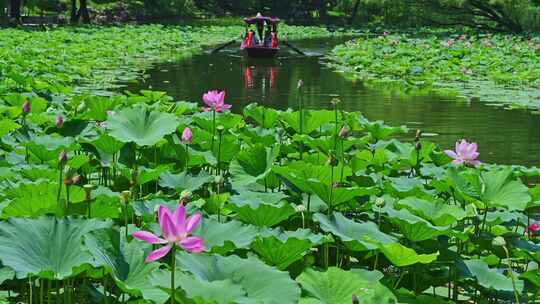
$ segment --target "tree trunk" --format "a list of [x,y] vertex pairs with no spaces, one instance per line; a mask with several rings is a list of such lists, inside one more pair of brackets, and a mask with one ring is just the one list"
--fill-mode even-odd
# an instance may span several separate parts
[[360,0],[356,0],[348,23],[351,24],[355,21],[354,20],[356,17],[360,3]]
[[71,0],[71,7],[70,18],[70,22],[73,24],[77,24],[79,20],[79,17],[77,11],[77,5],[76,0]]
[[16,22],[19,23],[21,19],[21,1],[19,0],[10,0],[10,18]]
[[88,24],[90,23],[90,19],[87,4],[87,0],[79,0],[79,6],[80,4],[78,15],[80,17],[82,17],[82,21],[84,24]]

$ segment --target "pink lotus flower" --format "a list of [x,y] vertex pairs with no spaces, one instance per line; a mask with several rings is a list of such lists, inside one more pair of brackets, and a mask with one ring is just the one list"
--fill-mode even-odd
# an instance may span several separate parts
[[531,224],[525,229],[525,234],[530,234],[532,232],[536,232],[540,231],[540,223],[536,222],[535,222]]
[[61,115],[57,115],[55,120],[55,124],[57,128],[61,128],[63,126],[64,120],[62,116]]
[[477,165],[481,163],[476,158],[480,155],[477,151],[477,143],[470,143],[465,140],[460,141],[456,142],[455,151],[449,150],[444,150],[445,154],[454,159],[451,163],[458,164],[464,164]]
[[213,90],[214,91],[209,91],[203,95],[203,101],[208,106],[204,108],[204,111],[207,112],[213,110],[217,112],[223,112],[223,111],[231,108],[231,104],[225,104],[224,101],[225,95],[225,91],[221,91]]
[[181,139],[184,144],[191,144],[192,140],[192,133],[189,127],[187,127],[183,130],[182,134]]
[[173,246],[178,246],[189,252],[201,252],[205,250],[202,237],[190,236],[191,233],[201,220],[201,213],[196,213],[186,219],[186,213],[184,205],[180,204],[173,214],[165,205],[160,205],[157,214],[157,218],[163,238],[158,237],[152,233],[145,231],[139,231],[132,234],[133,237],[151,244],[165,244],[167,245],[151,252],[145,260],[147,263],[155,261],[165,256],[171,250]]

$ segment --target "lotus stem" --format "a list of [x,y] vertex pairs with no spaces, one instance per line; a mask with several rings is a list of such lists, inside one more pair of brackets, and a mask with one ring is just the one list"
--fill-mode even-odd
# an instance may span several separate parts
[[32,304],[33,302],[33,291],[32,284],[31,275],[28,276],[29,292],[29,303]]
[[186,173],[189,169],[189,159],[190,161],[189,154],[189,144],[186,143],[185,146],[186,152],[186,156],[185,167]]
[[171,304],[175,304],[175,278],[176,258],[175,254],[176,250],[176,246],[173,244],[171,251],[171,297],[170,302]]
[[512,284],[513,289],[515,298],[516,304],[520,304],[519,296],[519,292],[517,290],[515,279],[513,273],[509,252],[506,246],[502,246],[503,249],[505,253],[507,260],[507,265]]
[[216,126],[216,112],[214,108],[212,108],[212,117],[213,121],[212,126],[212,132],[211,147],[211,151],[213,151],[215,138]]
[[60,168],[59,173],[58,185],[57,198],[57,203],[59,207],[60,205],[60,200],[62,187],[63,181],[63,170],[64,169]]

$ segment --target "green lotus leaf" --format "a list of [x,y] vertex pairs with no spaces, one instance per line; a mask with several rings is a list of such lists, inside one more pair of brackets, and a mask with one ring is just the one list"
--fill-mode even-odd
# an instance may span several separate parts
[[[267,265],[253,256],[244,259],[237,256],[227,256],[204,254],[191,254],[180,251],[177,255],[177,268],[190,273],[192,277],[180,276],[180,280],[184,280],[185,283],[189,280],[196,280],[187,284],[178,282],[178,286],[185,290],[186,294],[195,297],[202,297],[206,302],[222,304],[237,303],[241,304],[264,303],[297,303],[300,296],[300,288],[289,276],[288,272],[283,272]],[[154,284],[163,288],[170,288],[170,281],[167,275],[154,278]],[[198,288],[206,286],[211,287],[210,293],[206,293]],[[215,290],[219,287],[228,287],[220,293]]]
[[279,113],[274,109],[263,107],[265,106],[260,106],[254,103],[252,103],[245,107],[243,111],[244,116],[253,119],[257,124],[263,128],[271,128],[275,127],[275,126],[278,121],[279,117]]
[[308,182],[309,179],[315,179],[330,184],[331,174],[331,168],[328,166],[324,166],[309,164],[303,161],[297,161],[286,164],[288,165],[273,168],[273,171],[291,183],[305,193],[309,193],[313,194],[313,190]]
[[258,181],[264,178],[271,170],[274,162],[279,152],[279,148],[266,148],[261,143],[242,150],[238,153],[235,159],[231,163],[230,168],[233,183],[238,186],[244,186]]
[[406,209],[396,210],[389,206],[385,206],[384,210],[388,215],[390,220],[398,225],[399,225],[401,233],[411,241],[421,241],[430,239],[439,235],[449,232],[451,226],[435,226],[428,221],[411,213]]
[[380,246],[381,251],[388,259],[391,263],[398,267],[403,267],[411,265],[418,263],[425,264],[431,263],[437,259],[439,252],[434,253],[430,254],[419,254],[412,249],[404,246],[399,243],[393,243]]
[[430,221],[436,225],[441,226],[448,226],[466,217],[467,216],[466,211],[455,205],[451,205],[438,201],[432,202],[413,197],[409,197],[399,201],[394,205],[397,207],[403,207],[421,217]]
[[[1,218],[19,217],[37,217],[43,215],[56,213],[59,211],[57,198],[58,184],[56,183],[43,181],[38,183],[21,183],[16,187],[5,190],[4,194],[11,201],[3,208]],[[80,187],[74,186],[70,186],[70,202],[80,202],[84,200],[84,192]],[[64,186],[60,196],[61,200],[66,200],[66,195]]]
[[281,270],[285,270],[290,265],[304,256],[310,248],[319,245],[329,240],[325,236],[314,234],[308,229],[299,229],[295,231],[285,231],[283,232],[278,229],[273,230],[266,230],[260,234],[251,245],[251,249],[257,253],[267,264],[274,266]]
[[400,133],[405,133],[409,131],[405,126],[397,127],[391,127],[386,125],[381,121],[371,121],[367,120],[364,116],[360,115],[359,118],[360,125],[368,132],[375,141],[383,140],[388,138],[389,136]]
[[149,276],[153,272],[159,269],[159,263],[145,263],[145,258],[148,253],[152,249],[151,245],[136,240],[126,243],[124,238],[120,235],[120,231],[116,229],[99,229],[91,232],[85,236],[85,244],[93,258],[93,265],[96,267],[105,267],[114,279],[116,284],[124,291],[135,296],[152,295],[152,299],[161,298],[163,302],[170,296],[162,290],[151,286]]
[[348,247],[352,250],[360,251],[367,250],[373,250],[378,248],[382,245],[390,244],[398,242],[395,238],[380,231],[376,224],[372,222],[367,222],[361,223],[348,219],[339,212],[335,212],[329,217],[321,213],[317,213],[313,215],[313,220],[319,223],[320,226],[323,231],[331,233],[341,239],[347,247]]
[[[485,288],[490,289],[501,291],[505,291],[512,292],[514,291],[511,278],[506,276],[501,273],[496,269],[490,269],[484,261],[480,260],[467,260],[463,262],[472,276],[476,278],[479,285]],[[522,280],[516,279],[516,287],[518,292],[520,293],[523,291],[524,283]],[[517,278],[517,273],[513,275]]]
[[16,273],[17,278],[25,278],[30,274],[52,279],[60,280],[75,275],[84,270],[84,265],[92,263],[92,257],[83,244],[83,236],[94,230],[110,227],[112,223],[93,219],[81,219],[68,217],[61,219],[50,217],[41,217],[36,219],[22,218],[11,218],[7,221],[0,223],[0,258],[3,264],[13,269]]
[[389,289],[376,280],[374,281],[369,277],[364,277],[359,274],[333,267],[329,267],[326,272],[319,272],[312,269],[307,269],[296,279],[301,285],[309,297],[301,299],[299,303],[304,304],[324,304],[351,303],[353,294],[357,296],[360,303],[366,304],[379,303],[397,303],[397,299]]
[[530,190],[520,181],[512,177],[512,170],[509,168],[504,170],[484,172],[479,178],[480,182],[477,189],[480,194],[481,201],[490,207],[500,207],[512,210],[524,210],[531,199],[531,197],[528,192]]
[[258,226],[264,226],[271,227],[283,221],[296,212],[294,208],[288,202],[284,201],[285,195],[281,193],[256,192],[245,190],[238,195],[230,196],[228,208],[236,212],[238,219],[244,222]]
[[110,97],[92,96],[87,98],[84,102],[86,107],[86,112],[83,114],[83,118],[90,120],[103,121],[107,120],[107,111],[114,110],[115,106],[120,102],[119,97]]
[[107,124],[107,128],[111,136],[122,142],[133,142],[140,146],[150,146],[154,145],[166,135],[175,132],[178,125],[178,119],[172,114],[153,111],[149,111],[142,106],[138,106],[131,108],[126,108],[120,111],[116,114],[108,117]]
[[160,175],[159,184],[160,186],[172,189],[174,189],[179,192],[183,190],[194,191],[200,189],[203,185],[212,181],[214,178],[205,171],[203,171],[197,175],[192,175],[186,171],[179,174],[174,174],[169,172],[165,172]]
[[30,152],[43,162],[52,160],[57,159],[58,155],[61,150],[66,150],[70,148],[74,145],[74,139],[70,137],[53,136],[49,135],[40,136],[34,137],[32,141],[26,143],[27,146]]
[[1,284],[7,280],[10,280],[14,278],[15,274],[14,270],[8,267],[4,267],[0,268],[0,284]]
[[[318,129],[321,125],[335,121],[335,115],[334,111],[324,110],[304,110],[303,121],[303,134],[309,134],[314,131]],[[301,129],[299,112],[288,111],[286,112],[281,112],[280,119],[286,123],[286,125],[293,129],[295,133],[300,133],[300,129]]]
[[21,127],[21,126],[10,119],[4,119],[0,120],[0,137],[1,137],[11,132],[12,131],[17,129]]
[[209,251],[224,254],[237,248],[248,248],[258,233],[258,228],[250,225],[244,225],[237,221],[233,220],[223,223],[219,222],[213,218],[203,218],[199,225],[193,232],[193,234],[203,237],[205,246]]
[[414,196],[421,197],[427,193],[430,194],[424,188],[424,182],[422,179],[415,177],[414,178],[402,176],[397,178],[391,177],[387,177],[385,183],[385,189],[389,194],[393,194],[395,196],[404,198],[410,196]]
[[90,144],[99,150],[103,152],[111,155],[116,153],[120,151],[125,144],[125,143],[117,140],[113,137],[105,133],[99,137],[93,141],[89,141]]
[[137,180],[140,185],[142,185],[149,182],[158,180],[163,173],[169,170],[173,166],[169,165],[160,165],[154,168],[149,168],[142,166],[140,166],[138,171],[139,175]]
[[308,183],[313,193],[326,203],[326,205],[333,208],[341,204],[348,202],[356,197],[374,195],[380,191],[375,187],[362,188],[358,187],[335,187],[331,184],[324,183],[320,181],[312,179],[308,179]]
[[[233,129],[242,122],[242,116],[231,112],[225,112],[223,113],[216,113],[216,126],[222,125],[226,129]],[[193,120],[197,125],[211,134],[213,130],[213,114],[210,110],[209,112],[201,112],[195,113],[192,117]]]

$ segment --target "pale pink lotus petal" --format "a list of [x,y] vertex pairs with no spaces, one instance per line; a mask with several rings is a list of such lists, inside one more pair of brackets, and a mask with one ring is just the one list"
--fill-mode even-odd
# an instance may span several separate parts
[[465,161],[462,159],[456,159],[452,161],[452,163],[457,164],[461,164]]
[[471,160],[469,161],[468,162],[468,163],[474,166],[481,164],[481,162],[477,160]]
[[162,222],[159,223],[162,230],[162,234],[165,239],[170,242],[174,242],[178,236],[176,232],[176,227],[169,213],[165,213],[162,218]]
[[477,158],[478,158],[479,154],[478,152],[473,152],[469,154],[468,157],[468,158],[473,160]]
[[226,92],[224,91],[222,91],[218,93],[216,102],[220,104],[223,104],[224,102]]
[[191,233],[194,228],[198,225],[201,219],[202,215],[200,213],[196,213],[192,215],[187,219],[187,222],[185,226],[185,232],[190,233]]
[[186,219],[185,207],[181,204],[180,204],[173,214],[172,216],[172,220],[175,227],[176,227],[175,231],[176,235],[179,235],[185,233]]
[[223,107],[225,109],[229,109],[233,106],[229,104],[228,104],[224,104]]
[[155,235],[149,232],[145,231],[138,231],[132,234],[133,237],[151,244],[163,244],[167,243],[167,241],[163,239],[162,239]]
[[147,264],[148,263],[155,261],[163,257],[170,251],[172,246],[171,245],[167,245],[167,246],[162,247],[151,252],[150,253],[145,260]]
[[164,219],[167,215],[170,219],[170,213],[169,209],[165,206],[164,205],[160,205],[157,212],[158,218],[158,223],[162,232],[163,237],[167,240],[170,235],[171,231],[167,229],[169,228],[165,226],[166,220]]
[[450,150],[445,150],[444,153],[448,156],[454,159],[457,159],[458,157],[458,156],[454,151]]
[[205,249],[202,238],[194,236],[190,237],[188,237],[180,241],[178,244],[181,247],[185,250],[191,252],[201,252],[205,250]]

